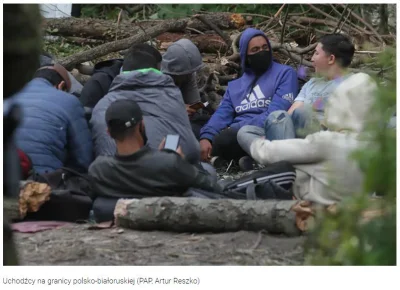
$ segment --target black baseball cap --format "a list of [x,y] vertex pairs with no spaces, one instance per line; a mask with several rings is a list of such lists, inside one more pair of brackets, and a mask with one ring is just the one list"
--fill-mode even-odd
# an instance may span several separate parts
[[130,128],[134,126],[142,121],[143,115],[140,107],[135,101],[127,99],[119,100],[112,103],[107,110],[105,116],[107,126],[112,127],[116,126],[126,128]]

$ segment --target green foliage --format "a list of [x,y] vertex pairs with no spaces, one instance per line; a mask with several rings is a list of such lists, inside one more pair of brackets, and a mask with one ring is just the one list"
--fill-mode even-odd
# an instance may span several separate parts
[[[200,12],[221,12],[242,13],[257,14],[263,16],[273,16],[283,4],[160,4],[154,5],[150,4],[146,4],[147,10],[144,16],[143,13],[136,13],[135,19],[170,19],[187,17]],[[117,4],[112,5],[110,4],[85,4],[82,8],[82,17],[98,18],[103,19],[117,19],[120,8]],[[290,5],[290,12],[300,12],[305,11],[302,5]],[[267,20],[265,18],[254,16],[254,24]]]
[[[364,137],[370,141],[371,145],[354,153],[354,157],[358,160],[365,175],[364,189],[362,193],[355,193],[354,197],[344,201],[336,214],[325,214],[310,235],[306,247],[306,263],[317,265],[396,265],[396,133],[394,129],[388,128],[387,124],[395,111],[396,101],[396,67],[391,65],[396,57],[396,50],[388,47],[385,52],[379,56],[377,64],[383,69],[387,70],[388,77],[383,80],[378,78],[379,88],[376,101],[371,112],[370,119],[366,127]],[[367,209],[384,211],[384,215],[366,223],[360,222],[362,214]],[[371,202],[369,197],[374,191],[384,196],[381,200]]]
[[61,41],[44,41],[43,46],[43,50],[59,58],[65,57],[84,50],[85,48],[81,46],[68,43],[64,43]]

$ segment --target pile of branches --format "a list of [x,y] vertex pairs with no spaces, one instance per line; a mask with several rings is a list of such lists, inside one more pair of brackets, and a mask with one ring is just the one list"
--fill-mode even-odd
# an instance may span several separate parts
[[[92,67],[81,64],[91,61],[95,61],[112,53],[119,52],[121,56],[133,44],[149,41],[156,44],[160,51],[166,50],[170,44],[182,38],[187,38],[196,44],[203,56],[203,61],[208,65],[198,76],[199,87],[203,96],[216,107],[225,91],[227,82],[237,77],[240,72],[238,46],[241,32],[248,27],[255,27],[264,31],[270,40],[274,56],[278,62],[291,65],[297,69],[300,65],[312,68],[311,57],[320,36],[329,33],[343,33],[349,36],[356,45],[356,56],[353,62],[353,68],[363,63],[363,59],[376,55],[387,45],[395,43],[395,35],[382,35],[369,23],[353,11],[348,4],[329,4],[332,10],[329,14],[320,9],[321,5],[308,4],[308,10],[301,13],[290,13],[289,5],[283,4],[274,15],[241,14],[217,12],[211,13],[197,13],[190,17],[181,19],[134,21],[124,19],[122,9],[117,21],[86,18],[77,18],[47,19],[44,23],[44,30],[47,35],[61,37],[66,41],[93,46],[89,49],[58,60],[69,70],[76,69],[80,74],[89,75],[93,72]],[[264,20],[256,25],[252,24],[256,18]],[[319,15],[311,18],[310,15]]]

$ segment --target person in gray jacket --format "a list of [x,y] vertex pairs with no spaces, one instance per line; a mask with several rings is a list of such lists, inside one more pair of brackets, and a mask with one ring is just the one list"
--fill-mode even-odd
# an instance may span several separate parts
[[130,50],[125,56],[122,73],[115,78],[107,95],[102,98],[94,108],[90,122],[96,156],[103,155],[113,156],[116,151],[116,146],[114,141],[106,132],[107,128],[104,117],[107,109],[114,101],[124,99],[131,99],[138,103],[144,114],[144,120],[147,126],[148,145],[152,148],[157,148],[164,137],[169,134],[175,134],[180,136],[180,144],[187,159],[192,163],[199,162],[200,158],[200,149],[199,144],[192,131],[182,98],[180,91],[175,85],[171,77],[157,70],[157,60],[150,54],[143,51],[136,51]]
[[202,114],[201,110],[197,111],[191,108],[190,105],[200,102],[201,98],[197,84],[197,77],[196,73],[205,66],[204,65],[200,52],[194,43],[187,39],[180,39],[169,46],[166,52],[163,56],[161,64],[161,71],[166,74],[170,75],[181,91],[186,110],[191,122],[192,128],[197,138],[199,139],[202,126],[206,124],[210,117],[210,116]]
[[112,219],[115,205],[119,198],[138,198],[164,196],[181,196],[190,188],[196,188],[209,191],[218,191],[217,178],[209,174],[208,170],[199,165],[193,165],[188,163],[180,145],[176,151],[164,149],[165,140],[162,140],[158,146],[157,150],[149,148],[146,144],[149,130],[145,122],[146,116],[137,103],[131,99],[121,99],[112,103],[106,111],[104,119],[109,135],[116,141],[116,153],[112,156],[99,156],[92,164],[88,170],[93,182],[95,197],[93,208],[95,220],[99,222]]

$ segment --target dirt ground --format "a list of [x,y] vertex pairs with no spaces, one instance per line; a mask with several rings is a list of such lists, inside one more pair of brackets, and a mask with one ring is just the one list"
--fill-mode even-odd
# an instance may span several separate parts
[[243,231],[232,233],[208,234],[181,234],[155,231],[151,232],[143,232],[126,229],[110,228],[112,229],[90,230],[88,225],[80,224],[31,234],[21,233],[15,233],[14,237],[18,250],[20,263],[24,265],[299,265],[303,263],[303,246],[304,237],[294,237],[273,236],[263,233],[247,232]]

